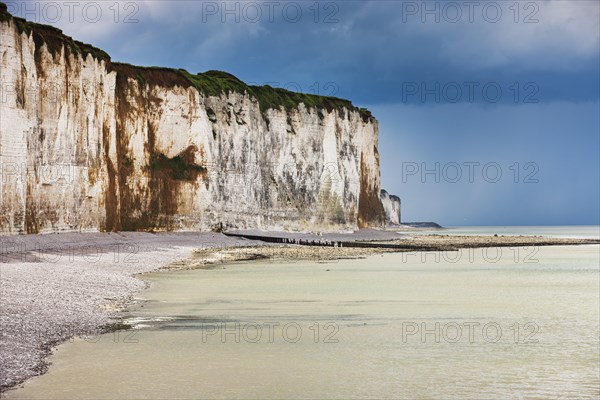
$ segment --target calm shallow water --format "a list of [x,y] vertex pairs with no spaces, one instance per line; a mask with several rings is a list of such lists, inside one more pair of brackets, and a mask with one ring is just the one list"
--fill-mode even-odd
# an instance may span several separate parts
[[492,226],[455,227],[448,227],[443,230],[419,231],[415,231],[415,234],[427,234],[472,235],[521,235],[528,236],[537,235],[549,237],[566,238],[600,238],[600,226],[596,225],[588,225],[584,226]]
[[600,397],[599,323],[600,304],[599,246],[581,246],[508,249],[478,249],[456,253],[390,254],[359,260],[345,260],[326,263],[312,262],[280,263],[266,262],[229,265],[224,268],[147,275],[152,288],[139,295],[148,300],[131,308],[126,317],[137,329],[60,345],[48,374],[28,381],[24,388],[7,393],[7,398],[472,398],[596,398]]

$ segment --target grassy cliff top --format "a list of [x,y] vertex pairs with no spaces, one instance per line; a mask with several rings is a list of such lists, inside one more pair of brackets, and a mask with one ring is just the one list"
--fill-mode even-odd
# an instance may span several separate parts
[[75,54],[80,54],[85,58],[89,53],[96,59],[111,61],[109,55],[100,49],[93,46],[73,39],[63,34],[61,30],[52,26],[35,23],[26,20],[22,18],[12,16],[9,12],[5,3],[0,2],[0,22],[8,22],[12,20],[16,27],[19,33],[25,33],[29,36],[33,35],[33,38],[37,48],[41,47],[45,43],[49,52],[54,55],[60,52],[61,48],[64,46]]
[[186,88],[193,87],[207,96],[216,96],[229,93],[246,93],[258,100],[261,111],[283,108],[287,111],[297,108],[302,102],[308,108],[313,108],[329,111],[346,109],[359,112],[364,122],[373,120],[372,114],[366,109],[355,107],[350,101],[333,97],[294,92],[279,88],[275,88],[268,85],[262,86],[248,85],[233,75],[222,71],[209,71],[202,73],[192,74],[183,69],[178,69],[155,67],[141,67],[128,64],[113,62],[107,53],[91,45],[73,39],[65,34],[59,29],[52,26],[34,23],[10,14],[5,3],[0,2],[0,22],[13,21],[19,33],[25,33],[33,38],[36,45],[36,58],[40,56],[39,51],[45,43],[49,52],[54,56],[60,53],[64,47],[65,51],[84,58],[89,55],[100,61],[104,61],[109,71],[115,71],[125,77],[137,79],[141,83],[146,83],[166,87],[181,86]]

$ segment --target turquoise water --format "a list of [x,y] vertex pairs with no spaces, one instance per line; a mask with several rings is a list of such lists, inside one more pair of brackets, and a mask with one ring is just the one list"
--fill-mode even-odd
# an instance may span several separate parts
[[600,250],[599,245],[508,249],[477,249],[449,255],[437,253],[388,254],[355,260],[286,263],[266,262],[239,263],[213,269],[150,274],[146,276],[152,287],[138,296],[145,300],[128,309],[125,320],[136,327],[131,331],[78,340],[59,346],[48,374],[29,380],[23,388],[7,393],[7,399],[36,398],[149,398],[395,398],[599,398]]

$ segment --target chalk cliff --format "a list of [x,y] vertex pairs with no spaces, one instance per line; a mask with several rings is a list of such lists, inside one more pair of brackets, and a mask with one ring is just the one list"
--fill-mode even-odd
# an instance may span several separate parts
[[105,52],[67,37],[60,30],[11,16],[0,2],[0,158],[1,178],[0,233],[8,234],[82,230],[171,230],[228,228],[298,228],[303,229],[352,228],[383,224],[384,214],[380,196],[380,182],[377,122],[367,110],[355,108],[348,100],[294,93],[269,87],[248,86],[230,74],[214,71],[193,75],[184,70],[138,67],[113,62]]
[[398,196],[390,195],[387,191],[382,189],[380,192],[380,197],[383,207],[385,214],[386,225],[399,225],[401,222],[401,200]]

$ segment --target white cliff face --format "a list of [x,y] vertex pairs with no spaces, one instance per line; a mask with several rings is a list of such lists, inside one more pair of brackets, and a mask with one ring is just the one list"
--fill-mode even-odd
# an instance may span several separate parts
[[114,85],[114,75],[108,74],[104,66],[89,57],[85,60],[62,55],[54,60],[45,47],[39,50],[38,65],[35,56],[36,48],[32,37],[18,33],[13,23],[0,23],[0,163],[2,182],[0,197],[0,232],[5,233],[19,233],[58,230],[96,229],[102,226],[105,216],[101,210],[104,202],[102,194],[106,189],[106,167],[102,160],[107,149],[103,147],[103,125],[114,125]]
[[302,105],[287,113],[283,108],[262,110],[257,100],[247,93],[232,93],[208,97],[193,87],[129,76],[109,61],[79,54],[63,47],[53,55],[46,45],[36,44],[33,34],[20,33],[13,19],[0,23],[0,149],[1,181],[0,232],[6,234],[77,230],[211,229],[217,226],[241,228],[330,229],[379,224],[382,211],[378,195],[380,189],[377,122],[353,110],[319,110]]
[[380,193],[381,202],[385,213],[386,221],[387,225],[400,225],[401,221],[401,199],[394,195],[390,195],[387,191],[382,189]]

